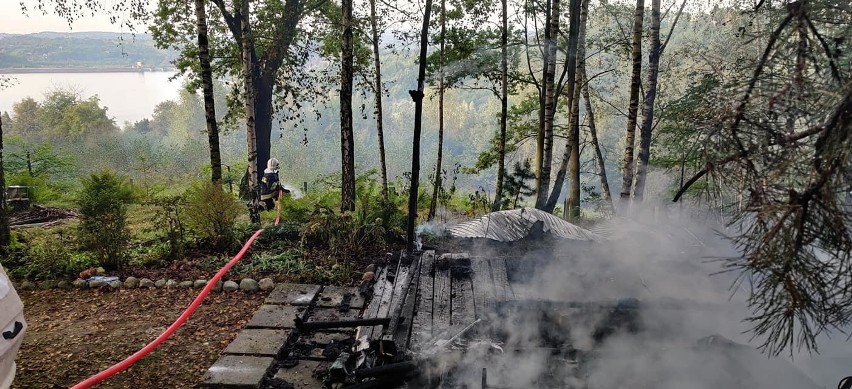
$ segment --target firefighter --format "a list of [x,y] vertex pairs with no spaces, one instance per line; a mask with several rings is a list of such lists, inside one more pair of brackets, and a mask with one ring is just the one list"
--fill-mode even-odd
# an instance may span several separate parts
[[290,191],[286,189],[281,185],[279,177],[279,161],[274,158],[269,159],[263,176],[260,183],[260,200],[264,210],[269,210],[275,208],[275,200],[277,199],[279,191],[286,193],[290,193]]

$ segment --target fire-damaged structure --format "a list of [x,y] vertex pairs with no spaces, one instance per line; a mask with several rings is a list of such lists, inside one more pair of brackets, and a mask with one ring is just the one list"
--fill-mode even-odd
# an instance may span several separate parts
[[[523,387],[600,389],[638,387],[669,388],[818,388],[811,379],[783,359],[770,359],[752,348],[710,331],[719,326],[713,321],[730,310],[723,300],[704,299],[688,290],[701,288],[689,280],[680,296],[649,280],[667,279],[667,274],[655,274],[656,268],[687,273],[696,272],[692,265],[661,262],[659,254],[634,267],[600,260],[618,255],[610,241],[624,238],[605,225],[591,231],[523,209],[513,213],[505,212],[449,229],[452,235],[464,237],[454,245],[468,250],[442,254],[433,250],[405,253],[376,270],[376,275],[360,289],[370,299],[360,319],[295,324],[301,334],[337,327],[358,328],[350,339],[322,352],[329,362],[319,374],[327,388],[510,388]],[[533,241],[513,246],[512,242]]]
[[[411,387],[509,388],[524,384],[540,387],[569,388],[651,387],[734,388],[818,388],[812,381],[783,360],[770,360],[751,347],[739,344],[715,334],[689,340],[679,338],[665,339],[664,328],[650,328],[643,318],[644,312],[682,310],[690,306],[679,300],[647,302],[634,298],[606,301],[554,301],[523,294],[523,287],[516,290],[507,273],[506,258],[473,257],[462,253],[437,255],[429,251],[404,259],[394,268],[386,269],[376,283],[373,299],[364,316],[386,318],[387,326],[366,325],[359,328],[353,354],[342,354],[337,363],[342,387],[362,388]],[[628,342],[639,342],[643,345],[615,355],[607,341],[620,338]],[[626,375],[628,379],[614,383],[599,375],[609,369],[617,375]],[[719,308],[706,303],[691,308],[711,311]],[[653,367],[653,360],[670,366]],[[642,348],[644,355],[628,354]],[[650,363],[633,364],[641,358]]]

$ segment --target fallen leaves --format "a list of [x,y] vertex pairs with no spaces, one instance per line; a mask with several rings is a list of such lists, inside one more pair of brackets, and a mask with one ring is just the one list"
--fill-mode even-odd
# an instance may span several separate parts
[[[151,341],[171,324],[196,296],[197,290],[176,290],[134,289],[115,291],[67,290],[23,291],[20,294],[25,306],[25,315],[29,326],[18,359],[18,373],[13,388],[70,386],[122,360]],[[194,387],[208,368],[261,304],[266,294],[231,293],[211,295],[180,330],[155,351],[136,365],[104,382],[99,388],[154,387],[186,388]]]

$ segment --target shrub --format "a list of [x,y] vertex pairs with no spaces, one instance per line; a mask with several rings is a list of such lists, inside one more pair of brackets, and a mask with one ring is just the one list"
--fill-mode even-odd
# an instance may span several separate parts
[[186,245],[186,227],[183,217],[184,217],[185,201],[184,197],[179,195],[172,196],[161,196],[150,201],[155,207],[154,219],[155,223],[154,227],[159,237],[164,243],[163,256],[168,259],[176,259],[183,256]]
[[356,178],[356,220],[359,225],[379,225],[390,233],[404,234],[407,221],[407,214],[401,210],[407,206],[408,199],[399,195],[394,191],[389,191],[387,203],[381,200],[381,187],[377,181],[375,170],[370,170]]
[[98,265],[92,255],[86,252],[73,252],[76,245],[73,234],[66,234],[63,229],[57,233],[53,231],[49,232],[41,229],[32,229],[27,231],[13,233],[13,241],[9,248],[8,256],[4,260],[4,264],[12,277],[20,279],[48,279],[67,278],[73,276],[89,267]]
[[116,269],[126,264],[125,252],[130,236],[127,226],[127,205],[134,200],[132,186],[121,177],[109,172],[95,173],[83,180],[83,189],[80,193],[77,200],[80,216],[79,239],[84,248],[91,251],[100,265],[110,269]]
[[224,191],[220,185],[209,182],[193,184],[184,195],[186,202],[185,214],[188,227],[205,240],[215,249],[221,251],[228,250],[232,247],[236,240],[235,224],[238,216],[245,209],[243,204],[230,194]]
[[317,208],[313,216],[304,226],[301,234],[303,247],[326,247],[333,255],[341,257],[351,257],[358,256],[384,242],[385,229],[381,226],[381,220],[362,223],[348,212],[341,215],[328,208]]

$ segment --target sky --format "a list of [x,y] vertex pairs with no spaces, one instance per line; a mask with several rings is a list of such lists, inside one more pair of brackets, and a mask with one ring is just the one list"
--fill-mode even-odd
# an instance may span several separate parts
[[17,34],[41,32],[45,31],[60,32],[106,31],[111,32],[128,32],[126,27],[111,24],[107,15],[89,16],[77,20],[70,28],[65,18],[54,15],[44,15],[35,6],[36,2],[32,0],[24,0],[29,9],[26,15],[22,13],[19,0],[0,0],[0,33],[13,33]]

